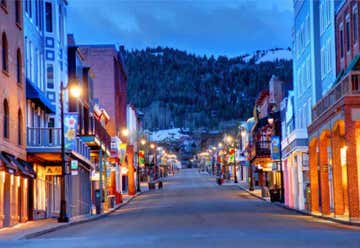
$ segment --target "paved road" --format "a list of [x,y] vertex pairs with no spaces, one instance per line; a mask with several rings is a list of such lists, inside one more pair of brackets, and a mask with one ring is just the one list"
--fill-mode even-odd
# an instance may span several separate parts
[[213,178],[201,175],[195,170],[184,170],[178,175],[168,179],[164,189],[146,193],[137,198],[125,207],[119,210],[110,216],[99,220],[70,227],[42,236],[36,239],[9,242],[6,247],[85,247],[89,248],[96,247],[207,247],[345,247],[360,247],[360,228],[336,224],[310,217],[297,214],[254,198],[235,186],[217,186]]

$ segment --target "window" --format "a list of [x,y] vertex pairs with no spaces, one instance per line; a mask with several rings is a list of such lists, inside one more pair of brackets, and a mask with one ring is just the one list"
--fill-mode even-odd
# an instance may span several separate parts
[[9,138],[9,119],[10,121],[9,114],[9,109],[8,102],[5,98],[3,105],[4,116],[3,123],[3,132],[4,138]]
[[22,63],[21,52],[19,48],[17,51],[17,63],[16,67],[17,83],[21,83],[22,81]]
[[8,72],[8,45],[7,38],[5,33],[3,33],[2,36],[2,69],[3,71]]
[[22,141],[23,125],[23,121],[21,109],[19,109],[18,112],[18,145],[22,145]]
[[46,32],[53,32],[52,15],[52,4],[48,2],[45,3],[46,26]]
[[52,64],[47,64],[47,88],[52,89],[54,88],[54,69]]
[[322,33],[324,28],[322,27],[324,26],[323,19],[323,3],[321,3],[319,8],[320,16],[320,33]]
[[21,25],[21,19],[22,15],[21,8],[21,1],[19,0],[15,0],[15,18],[16,24]]
[[346,45],[347,53],[350,49],[350,23],[349,16],[347,16],[346,19]]
[[344,34],[343,27],[341,24],[340,31],[340,55],[342,59],[344,56]]
[[358,18],[357,7],[353,9],[353,34],[354,44],[356,44],[358,40]]

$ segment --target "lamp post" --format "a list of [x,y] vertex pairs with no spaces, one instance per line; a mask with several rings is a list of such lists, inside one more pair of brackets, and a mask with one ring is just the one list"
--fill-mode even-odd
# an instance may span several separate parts
[[[156,163],[156,146],[153,142],[152,144],[151,142],[150,147],[153,151],[154,149],[153,157],[154,155],[154,161],[153,159],[154,163],[154,168],[153,172],[155,177]],[[150,181],[151,179],[151,172],[150,174]]]
[[[68,222],[69,220],[66,209],[67,207],[65,192],[65,179],[66,171],[65,150],[65,145],[64,124],[64,101],[63,99],[64,95],[64,91],[68,89],[68,86],[64,86],[62,81],[60,87],[60,111],[61,133],[61,158],[62,172],[60,180],[61,186],[60,212],[59,219],[58,217],[58,222]],[[79,87],[73,86],[70,90],[71,95],[76,98],[80,98],[81,91]]]

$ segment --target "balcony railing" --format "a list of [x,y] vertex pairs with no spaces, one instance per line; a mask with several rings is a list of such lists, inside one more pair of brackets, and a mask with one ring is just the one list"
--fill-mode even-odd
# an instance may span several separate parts
[[[35,128],[27,127],[27,148],[61,148],[61,128]],[[82,142],[80,138],[76,136],[75,145],[73,151],[79,153],[85,158],[90,159],[90,150],[86,143]]]
[[257,141],[252,148],[251,153],[251,157],[252,159],[256,157],[269,157],[271,153],[270,151],[270,147],[271,143],[270,141]]
[[360,72],[355,71],[351,71],[339,82],[323,97],[316,103],[312,110],[312,119],[313,121],[321,116],[325,112],[329,109],[345,96],[356,95],[360,95]]
[[85,126],[82,132],[81,136],[94,136],[98,138],[101,142],[101,143],[105,144],[106,148],[109,149],[110,149],[111,140],[111,136],[109,135],[107,131],[103,126],[100,121],[94,118],[90,118],[89,124]]

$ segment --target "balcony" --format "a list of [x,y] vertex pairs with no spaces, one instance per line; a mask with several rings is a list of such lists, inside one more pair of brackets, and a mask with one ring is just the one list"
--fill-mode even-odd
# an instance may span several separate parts
[[107,131],[103,126],[100,121],[94,118],[91,118],[88,125],[85,125],[81,135],[80,135],[83,142],[84,142],[90,147],[97,149],[102,145],[104,145],[107,150],[110,150],[111,138]]
[[[27,148],[28,152],[33,153],[61,153],[61,128],[35,128],[27,127]],[[80,137],[76,137],[75,145],[73,150],[66,152],[75,152],[79,154],[87,159],[90,159],[90,150],[86,143],[81,140]]]
[[265,158],[270,157],[271,153],[270,146],[271,146],[271,142],[269,141],[257,141],[253,147],[252,146],[251,153],[251,159],[255,159],[256,157],[261,158]]
[[353,96],[355,95],[360,96],[360,71],[350,71],[346,76],[331,89],[330,89],[328,93],[320,99],[312,109],[312,121],[313,121],[320,117],[346,96]]

